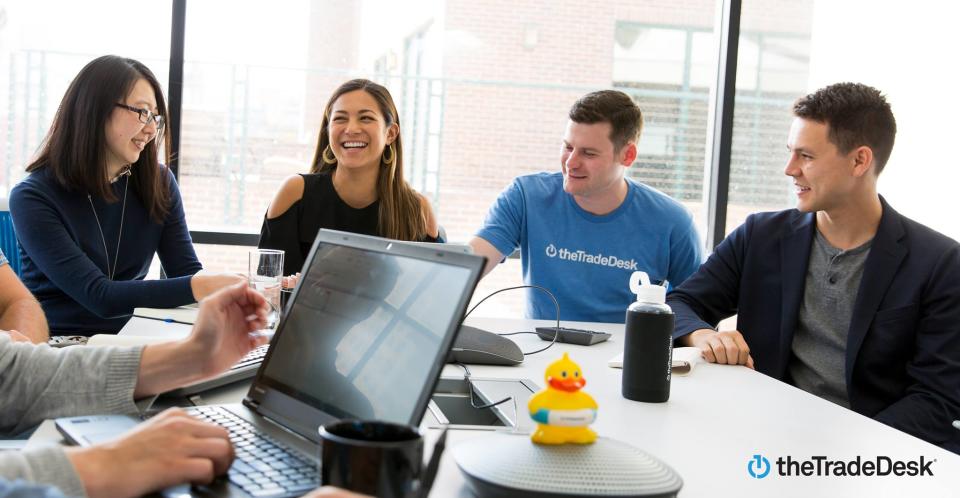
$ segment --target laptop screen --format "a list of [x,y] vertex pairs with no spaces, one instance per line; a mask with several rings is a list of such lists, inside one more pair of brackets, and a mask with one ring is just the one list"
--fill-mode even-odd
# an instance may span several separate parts
[[[258,383],[283,392],[337,418],[377,419],[408,424],[422,414],[428,389],[433,387],[452,339],[453,329],[461,316],[475,284],[479,258],[457,254],[443,256],[426,248],[400,248],[395,252],[324,242],[319,237],[310,260],[258,377]],[[386,246],[384,239],[373,239]]]

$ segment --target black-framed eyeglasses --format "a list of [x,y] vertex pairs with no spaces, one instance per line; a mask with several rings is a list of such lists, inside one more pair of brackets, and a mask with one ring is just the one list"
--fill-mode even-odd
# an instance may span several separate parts
[[135,107],[120,103],[115,103],[116,106],[123,108],[136,113],[139,115],[139,121],[144,124],[148,123],[152,120],[155,124],[157,129],[162,130],[165,124],[165,120],[163,116],[154,113],[148,110]]

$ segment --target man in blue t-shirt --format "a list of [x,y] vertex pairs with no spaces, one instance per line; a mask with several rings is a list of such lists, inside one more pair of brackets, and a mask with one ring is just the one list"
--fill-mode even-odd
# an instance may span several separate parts
[[[690,215],[680,204],[661,192],[625,177],[625,171],[637,158],[637,144],[643,122],[640,108],[624,92],[605,90],[586,94],[572,106],[563,140],[560,172],[535,174],[518,177],[503,191],[490,210],[484,224],[470,243],[476,253],[487,257],[486,274],[517,248],[521,249],[522,267],[525,284],[545,287],[558,298],[562,320],[624,323],[626,309],[635,299],[629,288],[630,277],[636,271],[646,272],[652,281],[667,281],[675,287],[697,270],[702,260],[702,247]],[[538,319],[555,319],[554,302],[544,293],[528,289],[526,316]]]

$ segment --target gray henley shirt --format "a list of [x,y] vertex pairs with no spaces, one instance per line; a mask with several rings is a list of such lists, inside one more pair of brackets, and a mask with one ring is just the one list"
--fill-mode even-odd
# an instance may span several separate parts
[[793,336],[791,358],[788,369],[792,383],[797,387],[842,406],[849,408],[845,371],[847,338],[853,311],[863,273],[864,265],[870,250],[872,239],[861,246],[845,251],[831,246],[822,234],[817,230],[810,254],[803,298],[799,311],[797,328]]

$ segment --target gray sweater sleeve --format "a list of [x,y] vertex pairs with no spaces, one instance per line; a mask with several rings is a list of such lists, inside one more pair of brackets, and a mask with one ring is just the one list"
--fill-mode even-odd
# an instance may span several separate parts
[[62,491],[52,486],[32,484],[24,481],[8,482],[0,479],[0,498],[65,498],[66,496]]
[[[104,413],[137,414],[138,410],[133,398],[143,348],[125,348],[73,347],[59,349],[12,342],[6,334],[0,334],[0,433],[18,433],[36,425],[48,418]],[[62,449],[58,447],[45,448],[0,454],[0,477],[9,480],[22,479],[38,483],[56,485],[67,495],[83,495],[82,485]]]
[[82,497],[86,495],[83,485],[61,446],[46,446],[39,448],[17,452],[12,451],[0,453],[0,481],[5,480],[11,481],[20,480],[36,484],[53,486],[59,489],[64,495]]

